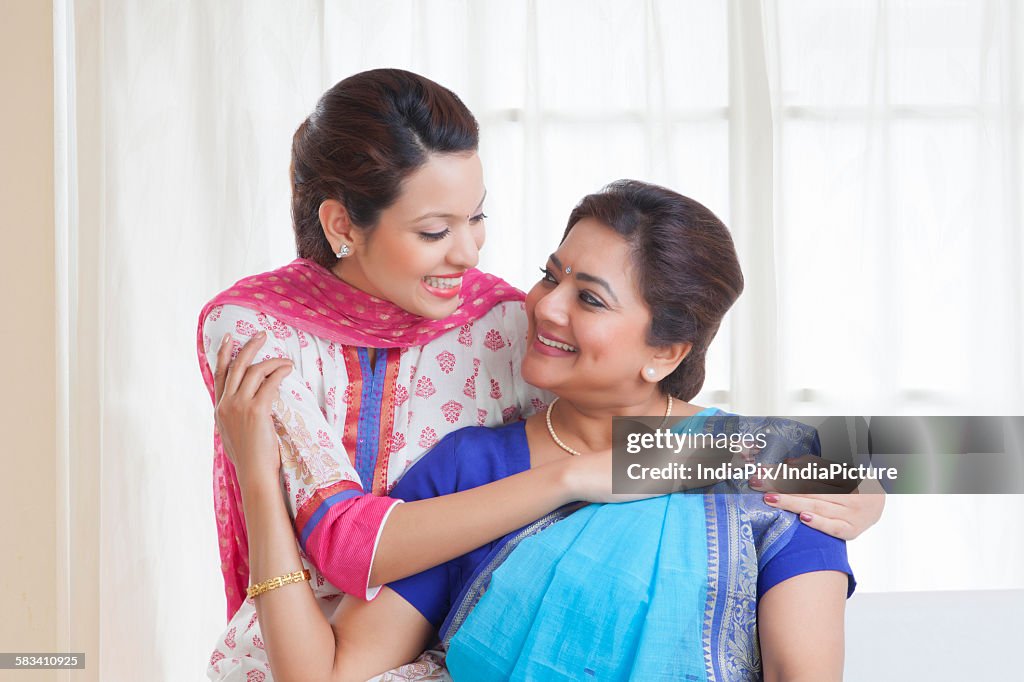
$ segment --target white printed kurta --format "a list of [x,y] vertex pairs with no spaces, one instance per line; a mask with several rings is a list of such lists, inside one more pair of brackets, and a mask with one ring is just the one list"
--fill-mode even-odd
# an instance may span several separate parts
[[[544,409],[547,396],[522,381],[518,373],[525,346],[526,322],[522,302],[503,302],[475,321],[416,348],[378,350],[376,366],[371,366],[366,351],[315,337],[264,313],[231,304],[212,309],[204,323],[203,348],[212,367],[216,365],[217,346],[225,333],[231,333],[236,352],[257,331],[267,330],[268,340],[255,362],[272,357],[289,357],[296,368],[284,381],[273,411],[281,451],[283,490],[298,534],[303,562],[312,575],[311,585],[326,615],[331,613],[341,592],[372,598],[377,590],[368,587],[369,570],[383,524],[396,502],[366,495],[385,496],[403,472],[449,431],[472,425],[500,425]],[[207,672],[213,680],[271,680],[253,601],[246,599],[218,640]]]

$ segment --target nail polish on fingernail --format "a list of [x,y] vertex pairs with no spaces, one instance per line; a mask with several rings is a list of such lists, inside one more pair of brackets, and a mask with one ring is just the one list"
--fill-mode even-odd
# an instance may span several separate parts
[[778,502],[778,496],[774,494],[766,494],[763,499],[766,503],[773,504]]
[[805,523],[810,523],[813,519],[813,515],[808,512],[803,512],[799,515],[801,520]]
[[228,333],[226,333],[222,339],[221,346],[224,346],[228,342],[231,337],[231,335],[229,331]]

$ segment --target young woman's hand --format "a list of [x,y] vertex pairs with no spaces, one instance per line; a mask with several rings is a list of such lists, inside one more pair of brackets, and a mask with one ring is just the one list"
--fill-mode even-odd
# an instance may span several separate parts
[[[851,492],[823,493],[813,494],[807,493],[799,494],[789,491],[782,481],[761,481],[750,486],[758,491],[766,493],[763,498],[768,505],[798,514],[802,523],[822,532],[844,540],[853,540],[877,522],[881,517],[885,503],[885,492],[876,480],[867,479],[860,482],[856,489]],[[821,460],[813,455],[786,461],[789,465],[797,466]]]
[[637,493],[613,493],[613,461],[612,452],[610,448],[604,451],[589,453],[560,460],[557,464],[565,467],[567,485],[572,500],[596,503],[617,503],[658,497],[668,492],[657,489],[661,481],[653,481],[651,492]]
[[797,513],[803,523],[822,532],[844,540],[853,540],[873,525],[880,519],[885,504],[885,493],[881,491],[860,494],[856,493],[838,494],[765,494],[765,502],[771,506]]
[[[652,498],[667,494],[711,485],[722,480],[705,476],[688,479],[676,478],[669,480],[651,476],[649,471],[639,470],[629,482],[631,493],[613,493],[613,462],[612,449],[588,454],[561,461],[567,469],[567,478],[570,490],[577,500],[598,503],[621,502]],[[683,457],[665,458],[665,462],[675,461],[691,470],[698,464],[706,471],[713,471],[723,464],[741,465],[749,457],[749,453],[733,453],[726,449],[717,448],[690,448]],[[660,468],[657,456],[649,460],[650,467]],[[643,464],[642,458],[637,463]]]
[[218,351],[214,380],[216,403],[216,424],[225,451],[235,467],[239,480],[252,476],[278,476],[281,464],[277,437],[271,416],[271,407],[278,394],[281,383],[292,370],[292,362],[285,358],[274,358],[255,364],[250,364],[267,339],[265,333],[261,332],[250,338],[232,362],[230,335],[225,336]]

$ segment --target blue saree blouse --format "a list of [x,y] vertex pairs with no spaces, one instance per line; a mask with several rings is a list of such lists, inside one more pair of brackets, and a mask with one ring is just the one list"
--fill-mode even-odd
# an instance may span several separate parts
[[[526,679],[733,681],[760,679],[760,656],[756,633],[757,600],[773,586],[798,574],[833,569],[849,575],[849,595],[855,586],[844,542],[802,525],[793,515],[764,505],[761,494],[714,494],[736,483],[726,482],[712,488],[616,505],[576,505],[560,509],[504,537],[446,563],[389,585],[439,630],[450,673],[456,681]],[[523,421],[495,429],[470,427],[449,434],[402,477],[391,495],[404,500],[422,499],[473,488],[528,469],[531,461]],[[808,452],[816,453],[817,437],[801,434]],[[771,441],[759,458],[771,460]],[[708,409],[696,417],[724,414]]]

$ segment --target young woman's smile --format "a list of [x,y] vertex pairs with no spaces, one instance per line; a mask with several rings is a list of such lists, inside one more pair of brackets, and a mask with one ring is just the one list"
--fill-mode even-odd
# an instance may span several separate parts
[[333,270],[343,280],[369,294],[392,302],[408,311],[429,319],[442,319],[454,313],[459,304],[463,274],[478,264],[479,252],[485,240],[483,205],[485,194],[481,165],[477,153],[461,154],[432,154],[425,163],[404,181],[398,200],[381,212],[378,224],[369,229],[355,228],[347,231],[352,244],[352,254],[338,260]]
[[448,275],[430,275],[421,279],[421,283],[426,290],[432,294],[442,299],[449,299],[458,295],[461,290],[462,278],[465,271]]

